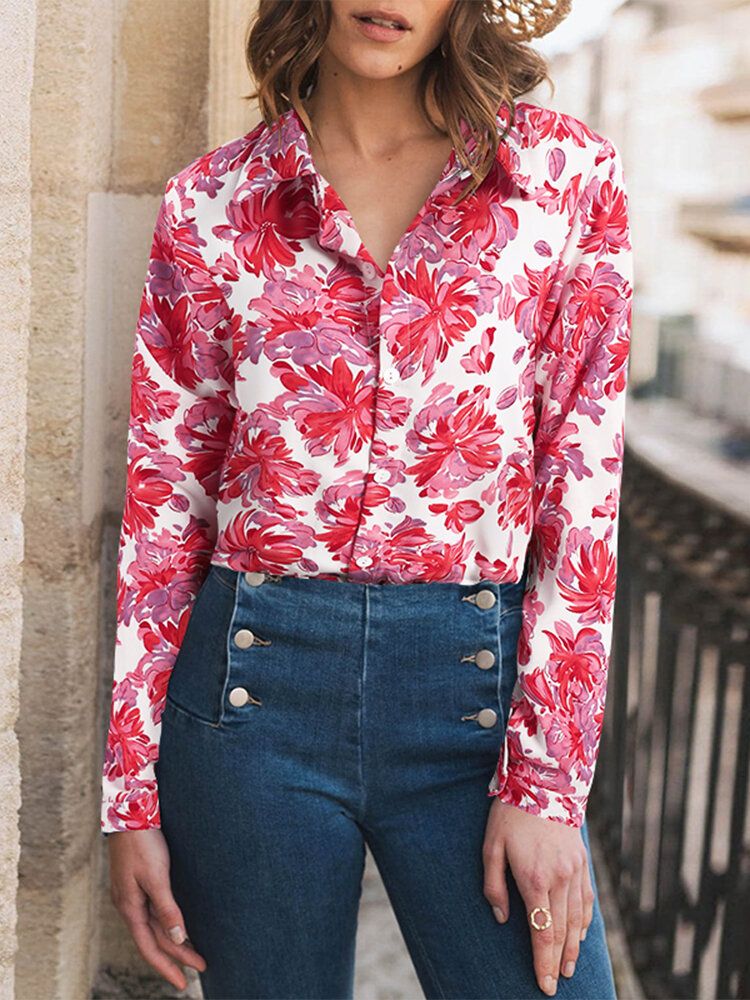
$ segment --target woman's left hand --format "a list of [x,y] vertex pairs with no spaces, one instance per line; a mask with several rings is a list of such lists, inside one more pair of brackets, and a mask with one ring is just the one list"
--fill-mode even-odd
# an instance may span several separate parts
[[[513,876],[525,904],[533,951],[535,972],[540,988],[550,996],[556,993],[558,974],[573,975],[580,944],[593,917],[594,894],[590,879],[587,850],[579,829],[557,821],[537,816],[495,798],[490,809],[483,848],[484,878],[484,894],[500,922],[504,923],[509,915],[509,898],[505,874],[506,863],[510,865]],[[549,929],[536,929],[531,925],[529,914],[537,906],[548,907],[553,920]],[[544,913],[536,913],[536,924],[545,923]]]

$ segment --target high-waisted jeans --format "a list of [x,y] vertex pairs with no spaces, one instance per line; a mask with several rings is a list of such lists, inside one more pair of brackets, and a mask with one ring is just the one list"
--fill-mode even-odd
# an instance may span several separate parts
[[[368,584],[345,580],[247,574],[213,564],[198,594],[168,686],[157,766],[162,828],[170,852],[172,889],[192,943],[208,964],[200,979],[206,998],[348,998],[352,997],[356,929],[366,843],[372,852],[426,998],[542,998],[534,972],[527,910],[508,866],[509,920],[498,924],[483,893],[482,843],[492,798],[486,792],[500,753],[517,670],[516,657],[524,582]],[[616,996],[598,896],[573,978],[559,977],[556,997],[604,1000]],[[596,885],[585,822],[582,828],[595,893]]]

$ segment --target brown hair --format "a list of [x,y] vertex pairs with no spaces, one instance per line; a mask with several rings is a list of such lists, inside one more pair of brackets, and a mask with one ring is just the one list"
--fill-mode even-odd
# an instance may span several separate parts
[[[419,87],[420,109],[435,127],[450,135],[461,163],[470,168],[472,176],[464,194],[472,193],[492,167],[501,138],[498,134],[497,113],[504,102],[510,111],[509,129],[515,117],[515,98],[547,80],[554,89],[545,58],[527,43],[531,37],[549,32],[570,10],[570,0],[456,0],[452,7],[442,42],[425,59]],[[318,70],[317,59],[324,46],[330,24],[330,0],[259,0],[256,14],[248,25],[245,46],[247,64],[258,88],[244,98],[258,101],[262,117],[269,124],[290,107],[295,107],[309,132],[315,133],[301,100],[315,84]],[[477,143],[473,158],[469,157],[459,123],[462,117],[468,124]],[[428,114],[426,98],[430,90],[445,124],[444,131]]]

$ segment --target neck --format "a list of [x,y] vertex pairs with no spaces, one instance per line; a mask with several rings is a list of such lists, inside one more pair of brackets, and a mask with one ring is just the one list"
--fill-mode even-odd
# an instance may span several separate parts
[[355,75],[328,53],[324,52],[320,55],[318,77],[314,92],[305,105],[320,143],[330,150],[346,148],[364,160],[377,159],[417,137],[436,136],[436,131],[420,111],[417,90],[422,67],[418,65],[405,73],[388,79],[376,80]]

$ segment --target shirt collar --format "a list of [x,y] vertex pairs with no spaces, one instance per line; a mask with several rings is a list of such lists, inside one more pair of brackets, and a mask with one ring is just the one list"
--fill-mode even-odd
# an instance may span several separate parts
[[[257,138],[252,157],[253,172],[262,173],[265,182],[289,180],[305,175],[318,176],[310,151],[306,129],[296,109],[292,106],[263,129]],[[516,112],[516,120],[498,146],[497,159],[514,184],[526,193],[530,193],[534,186],[528,163],[527,148],[524,143]],[[461,164],[454,148],[438,183],[439,188],[470,176],[470,170]],[[462,133],[466,138],[467,152],[471,155],[476,145],[475,137],[462,117],[459,122]],[[511,116],[504,102],[499,108],[496,116],[499,134],[505,129]]]

